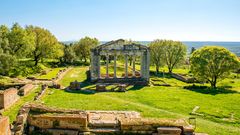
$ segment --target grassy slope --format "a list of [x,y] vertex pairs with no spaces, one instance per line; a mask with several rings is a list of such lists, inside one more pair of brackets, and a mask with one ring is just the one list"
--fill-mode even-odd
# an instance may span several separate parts
[[[189,114],[195,106],[200,106],[199,113],[202,113],[206,116],[202,117],[197,117],[197,132],[206,132],[210,134],[236,134],[240,132],[240,113],[239,106],[240,98],[239,93],[231,91],[223,91],[223,93],[209,92],[211,93],[207,94],[203,91],[194,91],[186,90],[181,87],[186,84],[174,79],[170,79],[164,78],[165,81],[169,83],[174,84],[174,87],[154,87],[134,88],[130,88],[129,92],[123,93],[103,93],[91,94],[71,93],[52,89],[49,90],[51,94],[45,96],[43,100],[47,105],[52,106],[63,108],[75,108],[85,110],[134,110],[140,112],[143,116],[148,117],[155,117],[162,118],[160,117],[177,118],[185,118],[189,117]],[[89,68],[85,67],[79,67],[71,70],[60,82],[63,86],[68,86],[70,82],[76,80],[80,81],[84,81],[86,78],[85,71]],[[234,113],[234,121],[229,120],[232,113]],[[238,83],[234,83],[236,86],[238,89]],[[226,85],[223,80],[222,85]],[[238,78],[235,81],[239,82]]]
[[12,106],[3,112],[4,117],[5,116],[9,116],[11,124],[13,121],[14,121],[18,113],[18,112],[22,105],[23,105],[27,102],[33,101],[34,98],[37,93],[40,89],[40,87],[39,87],[37,88],[36,88],[27,95],[23,97],[22,97]]
[[61,70],[65,68],[55,68],[50,71],[45,75],[41,75],[36,77],[38,79],[51,79],[55,77],[56,77],[57,73]]

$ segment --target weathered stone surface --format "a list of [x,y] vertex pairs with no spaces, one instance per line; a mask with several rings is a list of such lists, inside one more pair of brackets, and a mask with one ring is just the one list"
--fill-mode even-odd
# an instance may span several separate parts
[[125,84],[119,84],[118,87],[118,91],[121,92],[125,92],[126,91],[127,85]]
[[[15,129],[15,133],[22,131],[24,123],[24,118],[27,117],[27,113],[21,114],[20,112],[27,112],[30,108],[30,113],[27,120],[28,126],[30,126],[29,131],[37,130],[40,131],[47,131],[57,135],[64,134],[74,135],[77,134],[81,134],[85,132],[89,133],[89,132],[97,134],[104,133],[112,133],[141,134],[150,134],[158,132],[158,134],[166,134],[179,135],[179,130],[181,134],[186,134],[190,135],[194,133],[192,127],[183,119],[159,119],[141,118],[140,113],[132,111],[90,111],[72,110],[68,110],[52,108],[47,107],[40,104],[27,104],[18,112],[20,113],[17,119]],[[21,115],[25,116],[23,119]],[[20,123],[20,125],[17,124]]]
[[96,87],[96,91],[101,91],[99,92],[103,91],[106,91],[106,85],[104,84],[97,84]]
[[157,127],[158,135],[181,135],[182,130],[180,128],[174,127],[159,127],[158,129]]
[[9,122],[9,118],[7,117],[0,116],[0,135],[11,135],[10,126]]
[[158,127],[180,127],[187,126],[188,124],[185,120],[181,119],[177,120],[165,119],[155,119],[145,118],[141,118],[139,119],[119,119],[121,127],[121,129],[125,131],[134,130],[138,131],[139,130],[146,131],[150,131],[154,130]]
[[89,111],[88,114],[88,118],[89,126],[93,128],[104,127],[106,128],[107,127],[115,128],[120,126],[119,123],[119,119],[125,119],[136,118],[140,118],[140,114],[138,112],[124,111]]
[[56,128],[59,129],[70,129],[83,130],[87,130],[87,115],[84,113],[80,114],[54,114],[36,115],[32,115],[28,117],[28,123],[29,125],[44,129]]
[[19,89],[19,95],[23,96],[28,94],[34,87],[34,85],[32,84],[27,84],[25,85]]
[[3,91],[0,91],[0,109],[5,109],[11,106],[12,105],[20,98],[18,94],[18,90],[14,88],[10,88]]
[[80,81],[79,83],[76,79],[76,81],[70,83],[69,89],[72,90],[81,90]]
[[46,132],[51,133],[53,135],[78,135],[78,132],[80,131],[74,130],[70,130],[56,129],[47,129]]
[[16,123],[19,124],[23,124],[24,120],[24,115],[22,114],[17,116],[17,120]]

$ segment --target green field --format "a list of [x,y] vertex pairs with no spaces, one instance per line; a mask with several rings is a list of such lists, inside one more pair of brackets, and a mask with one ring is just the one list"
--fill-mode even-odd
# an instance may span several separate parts
[[[111,92],[99,93],[91,94],[79,92],[72,93],[63,90],[49,89],[47,94],[41,99],[46,105],[61,108],[66,108],[86,110],[132,110],[140,112],[145,117],[168,118],[182,118],[197,117],[197,125],[196,132],[205,132],[211,135],[229,134],[233,134],[237,135],[240,131],[240,88],[240,79],[234,75],[233,74],[230,78],[226,79],[219,83],[221,87],[226,87],[230,89],[219,88],[218,90],[202,89],[187,90],[182,87],[190,85],[169,77],[159,78],[172,85],[169,87],[160,86],[142,87],[129,87],[127,92],[123,93]],[[89,67],[75,67],[66,74],[65,77],[59,82],[64,86],[68,86],[70,82],[75,80],[83,82],[86,82],[86,71]],[[195,106],[200,106],[200,110],[196,111],[204,116],[194,116],[189,114]],[[94,85],[83,83],[86,89],[89,87],[94,87]],[[186,70],[180,69],[174,71],[187,72]]]
[[36,76],[37,79],[51,79],[56,77],[59,71],[65,69],[63,68],[52,68],[54,69],[49,69],[51,70],[46,73],[48,74]]

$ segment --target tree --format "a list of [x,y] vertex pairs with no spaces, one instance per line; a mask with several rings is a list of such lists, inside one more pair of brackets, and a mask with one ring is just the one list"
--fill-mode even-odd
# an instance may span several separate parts
[[72,45],[64,45],[64,56],[63,54],[62,60],[64,63],[68,63],[72,64],[76,59],[76,54],[75,53]]
[[151,61],[153,65],[154,64],[156,67],[156,72],[159,73],[159,70],[160,66],[164,64],[163,61],[163,52],[164,54],[163,46],[164,48],[162,40],[156,40],[152,42],[149,44],[149,45],[151,57]]
[[23,57],[32,52],[33,48],[33,41],[34,41],[32,37],[28,36],[26,30],[23,28],[17,23],[15,23],[12,27],[10,33],[8,34],[9,46],[9,53],[12,55]]
[[7,26],[3,25],[1,25],[0,28],[0,47],[1,53],[8,53],[10,49],[9,47],[9,43],[8,36],[10,32],[10,31]]
[[199,80],[206,81],[210,82],[211,86],[211,87],[216,88],[216,86],[217,82],[225,78],[229,75],[232,70],[237,69],[238,66],[239,68],[239,61],[236,55],[230,52],[230,51],[223,47],[211,46],[206,46],[194,51],[194,52],[191,56],[190,60],[191,66],[191,70],[195,77],[197,77]]
[[[149,44],[151,51],[151,56],[152,60],[156,67],[156,71],[158,72],[161,64],[162,63],[163,63],[167,65],[169,73],[172,73],[172,71],[175,66],[183,61],[184,61],[186,54],[187,50],[185,45],[182,42],[169,40],[156,40]],[[162,62],[161,63],[161,58],[162,60]]]
[[178,64],[185,60],[187,50],[186,45],[185,46],[182,42],[169,40],[164,40],[163,42],[162,40],[164,47],[164,59],[168,68],[169,73],[172,73],[173,68]]
[[0,53],[0,74],[3,75],[7,75],[5,76],[9,75],[9,72],[14,69],[17,63],[17,61],[15,57],[9,54]]
[[76,55],[80,57],[82,60],[83,58],[85,63],[86,63],[90,56],[90,49],[96,47],[99,43],[98,39],[95,38],[85,37],[81,39],[80,38],[79,42],[76,43],[74,49],[76,53]]
[[51,32],[45,29],[39,27],[31,26],[27,26],[26,28],[28,35],[34,39],[33,46],[33,50],[31,54],[35,62],[35,66],[37,66],[40,60],[44,58],[61,58],[59,57],[63,56],[63,47],[58,41],[55,36],[51,34]]

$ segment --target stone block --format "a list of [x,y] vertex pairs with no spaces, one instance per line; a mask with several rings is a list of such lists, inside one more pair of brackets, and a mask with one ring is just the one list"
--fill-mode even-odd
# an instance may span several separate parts
[[34,85],[32,84],[28,84],[24,85],[24,86],[20,88],[19,93],[19,95],[23,96],[28,94],[34,87]]
[[32,115],[28,117],[28,123],[29,125],[37,127],[43,129],[48,129],[52,128],[61,129],[69,129],[82,130],[86,130],[87,128],[87,115],[83,113],[81,114],[54,114],[36,115]]
[[97,84],[96,87],[96,91],[106,91],[106,85],[104,84]]
[[159,127],[158,129],[157,127],[158,135],[181,135],[182,130],[180,128],[174,127]]
[[47,129],[46,131],[51,134],[54,135],[78,135],[78,131],[76,130],[70,130],[56,129]]
[[125,92],[126,91],[127,85],[125,84],[119,84],[118,87],[118,91],[121,92]]
[[78,82],[77,80],[73,82],[70,82],[70,84],[69,89],[72,90],[81,90],[80,82]]
[[7,117],[0,116],[0,135],[11,135],[10,127],[9,118]]
[[18,90],[14,88],[10,88],[5,90],[4,90],[0,92],[0,109],[6,109],[8,108],[12,105],[20,98],[18,94]]

